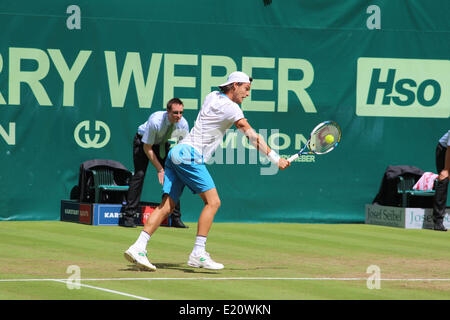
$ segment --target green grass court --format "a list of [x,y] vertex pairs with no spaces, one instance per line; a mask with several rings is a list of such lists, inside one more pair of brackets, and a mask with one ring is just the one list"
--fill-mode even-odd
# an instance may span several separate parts
[[[342,299],[347,300],[450,299],[450,232],[439,232],[428,230],[410,230],[359,224],[275,224],[215,223],[208,238],[207,249],[215,260],[225,265],[225,270],[215,271],[192,268],[186,264],[196,234],[196,224],[189,222],[190,229],[160,228],[149,242],[149,260],[159,268],[156,272],[139,271],[123,258],[123,253],[136,239],[142,227],[131,229],[120,227],[102,227],[55,221],[2,221],[0,225],[0,300],[112,300],[135,299],[170,300],[259,300]],[[368,289],[367,283],[370,276],[366,269],[372,265],[379,267],[381,280],[379,289]],[[71,264],[79,267],[81,278],[80,289],[68,289],[67,281],[73,273],[66,273]]]

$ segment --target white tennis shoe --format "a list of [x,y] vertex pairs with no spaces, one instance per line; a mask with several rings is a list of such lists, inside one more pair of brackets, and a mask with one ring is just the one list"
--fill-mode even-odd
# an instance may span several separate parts
[[192,252],[190,255],[187,264],[192,267],[210,269],[215,270],[219,270],[224,268],[224,265],[216,262],[212,260],[209,254],[206,251],[198,255],[194,255]]
[[133,246],[132,245],[129,249],[124,252],[124,257],[130,262],[135,264],[141,269],[149,271],[156,271],[156,267],[152,264],[150,262],[147,257],[147,251],[145,250],[140,250]]

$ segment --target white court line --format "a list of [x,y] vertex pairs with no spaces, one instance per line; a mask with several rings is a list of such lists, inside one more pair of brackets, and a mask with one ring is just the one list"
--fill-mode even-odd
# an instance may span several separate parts
[[[80,286],[93,289],[116,294],[125,296],[138,299],[141,300],[153,300],[151,299],[134,295],[118,291],[89,285],[80,283],[74,284],[71,281],[69,284],[73,286]],[[0,282],[21,282],[42,281],[51,281],[56,282],[63,283],[67,285],[68,283],[67,279],[0,279]]]
[[[304,280],[335,281],[365,281],[369,278],[344,278],[322,277],[189,277],[185,278],[179,277],[174,277],[170,278],[84,278],[78,280],[83,281],[129,281],[144,280],[148,281],[155,280],[222,280]],[[381,278],[380,281],[403,281],[407,282],[422,281],[450,281],[450,278]],[[0,279],[0,282],[17,282],[40,281],[57,281],[66,283],[67,279],[47,279]]]
[[[116,294],[125,296],[138,299],[141,300],[153,300],[151,299],[134,295],[114,290],[93,286],[80,283],[75,284],[77,285],[89,288]],[[61,279],[59,280],[55,279],[52,281],[63,283],[67,285],[68,283],[67,280],[63,280]],[[74,285],[71,281],[69,284]]]

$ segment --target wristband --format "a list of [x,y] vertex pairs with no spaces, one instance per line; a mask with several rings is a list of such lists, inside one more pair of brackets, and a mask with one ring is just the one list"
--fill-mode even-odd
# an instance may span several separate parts
[[157,174],[158,173],[164,172],[164,168],[163,168],[159,170],[157,170]]
[[271,150],[267,156],[271,162],[277,165],[278,165],[278,164],[280,157],[274,150]]

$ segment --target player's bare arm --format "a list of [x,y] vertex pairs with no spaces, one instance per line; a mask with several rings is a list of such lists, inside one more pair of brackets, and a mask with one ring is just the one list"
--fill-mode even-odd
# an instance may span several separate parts
[[[270,155],[272,150],[265,142],[263,137],[256,133],[256,132],[251,126],[248,122],[247,119],[243,118],[235,122],[235,126],[248,138],[250,143],[259,151],[263,153],[268,156]],[[279,158],[278,163],[278,167],[282,170],[290,166],[290,162],[283,158]]]

